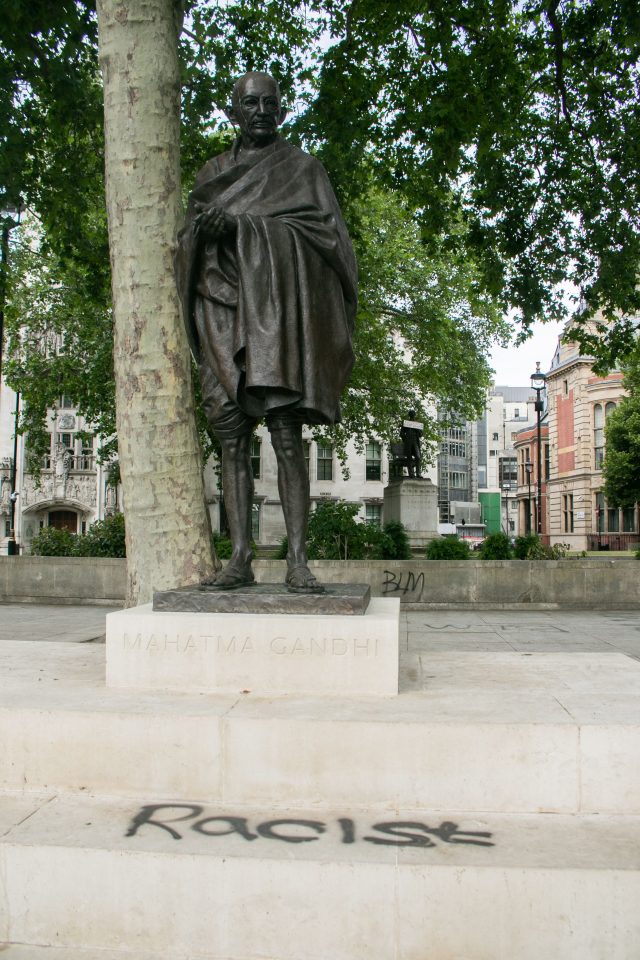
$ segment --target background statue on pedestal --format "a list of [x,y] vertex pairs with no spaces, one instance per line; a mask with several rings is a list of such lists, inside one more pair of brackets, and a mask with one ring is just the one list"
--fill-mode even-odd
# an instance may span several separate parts
[[209,584],[218,589],[231,589],[251,583],[251,517],[253,494],[249,441],[259,420],[266,420],[278,462],[278,483],[288,538],[287,585],[294,592],[321,592],[322,588],[307,567],[306,542],[309,507],[309,485],[302,440],[302,424],[333,424],[340,420],[340,396],[353,366],[352,336],[357,297],[357,269],[352,247],[333,191],[321,163],[278,137],[278,128],[286,116],[277,82],[267,74],[253,71],[236,82],[228,115],[241,132],[232,149],[209,161],[198,174],[189,201],[185,225],[178,238],[176,276],[190,342],[199,370],[206,415],[222,447],[222,482],[233,552],[228,564]]
[[415,420],[416,415],[414,409],[408,412],[407,420],[404,421],[400,431],[400,435],[402,446],[404,465],[407,467],[409,478],[423,479],[421,473],[421,451],[420,444],[423,431],[423,424]]

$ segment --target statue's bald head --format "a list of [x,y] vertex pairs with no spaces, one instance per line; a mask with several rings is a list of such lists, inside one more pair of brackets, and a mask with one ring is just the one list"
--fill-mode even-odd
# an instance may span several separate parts
[[277,139],[278,126],[282,123],[286,115],[286,111],[282,106],[279,86],[276,80],[267,73],[259,71],[253,71],[247,73],[234,84],[231,103],[227,109],[228,118],[240,127],[242,145],[249,148],[265,146]]
[[261,87],[273,86],[279,103],[281,102],[281,94],[278,82],[268,73],[261,71],[250,71],[245,74],[235,82],[232,91],[232,106],[237,111],[245,90],[247,86],[251,87],[257,84]]

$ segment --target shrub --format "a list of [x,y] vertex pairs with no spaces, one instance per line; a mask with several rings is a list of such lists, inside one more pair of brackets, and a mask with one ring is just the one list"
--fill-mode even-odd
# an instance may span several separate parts
[[519,535],[515,540],[513,550],[514,555],[516,559],[532,559],[537,558],[536,554],[542,545],[539,536],[536,534]]
[[122,513],[116,513],[99,522],[93,523],[86,534],[74,537],[73,555],[77,556],[123,558],[126,556],[125,539],[125,528],[124,517]]
[[286,560],[288,549],[288,539],[286,535],[281,539],[279,544],[274,553],[274,559]]
[[31,543],[31,552],[33,555],[46,556],[74,556],[74,542],[77,537],[65,529],[58,529],[54,527],[45,527],[34,537]]
[[[309,559],[353,560],[366,559],[408,559],[412,556],[406,530],[400,522],[390,521],[382,530],[373,524],[356,519],[359,505],[335,501],[327,501],[319,504],[309,520],[307,546]],[[274,559],[287,559],[288,541],[286,535],[280,542],[274,554]]]
[[425,553],[426,558],[432,560],[441,560],[468,559],[470,555],[468,543],[464,540],[460,540],[455,536],[448,536],[441,538],[432,540],[427,546]]
[[213,547],[218,558],[224,560],[230,558],[232,553],[232,545],[231,540],[227,537],[223,536],[218,533],[214,533],[212,538],[213,542]]
[[411,559],[412,553],[406,529],[400,521],[390,521],[385,524],[383,529],[384,533],[392,542],[391,550],[383,554],[382,559],[404,560]]
[[483,542],[479,551],[479,558],[489,560],[506,560],[512,558],[512,550],[509,538],[505,533],[500,532],[489,535]]
[[[514,546],[514,554],[517,559],[541,560],[550,559],[561,559],[565,557],[570,548],[569,544],[555,544],[552,546],[547,546],[542,543],[539,536],[535,534],[531,534],[524,536],[520,536],[516,538]],[[583,555],[587,555],[583,550]]]

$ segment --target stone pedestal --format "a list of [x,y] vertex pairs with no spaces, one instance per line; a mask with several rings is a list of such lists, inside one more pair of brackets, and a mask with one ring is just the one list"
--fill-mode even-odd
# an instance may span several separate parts
[[402,522],[406,529],[412,548],[424,548],[428,542],[437,536],[438,508],[438,488],[428,479],[419,480],[408,478],[391,480],[384,490],[384,522],[393,520]]
[[107,615],[107,686],[114,687],[218,694],[248,692],[263,696],[310,694],[317,696],[395,696],[398,692],[399,625],[399,599],[374,598],[363,615],[335,615],[167,612],[153,610],[150,604]]

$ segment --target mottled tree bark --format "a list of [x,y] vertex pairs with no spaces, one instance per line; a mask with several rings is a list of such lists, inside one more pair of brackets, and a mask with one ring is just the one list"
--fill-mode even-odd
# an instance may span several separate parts
[[153,589],[194,583],[213,573],[209,525],[204,498],[201,457],[196,431],[188,346],[175,291],[172,256],[181,207],[179,153],[180,90],[174,0],[101,0],[97,3],[101,61],[104,83],[106,178],[115,334],[114,351],[118,439],[127,533],[128,605],[150,601]]

